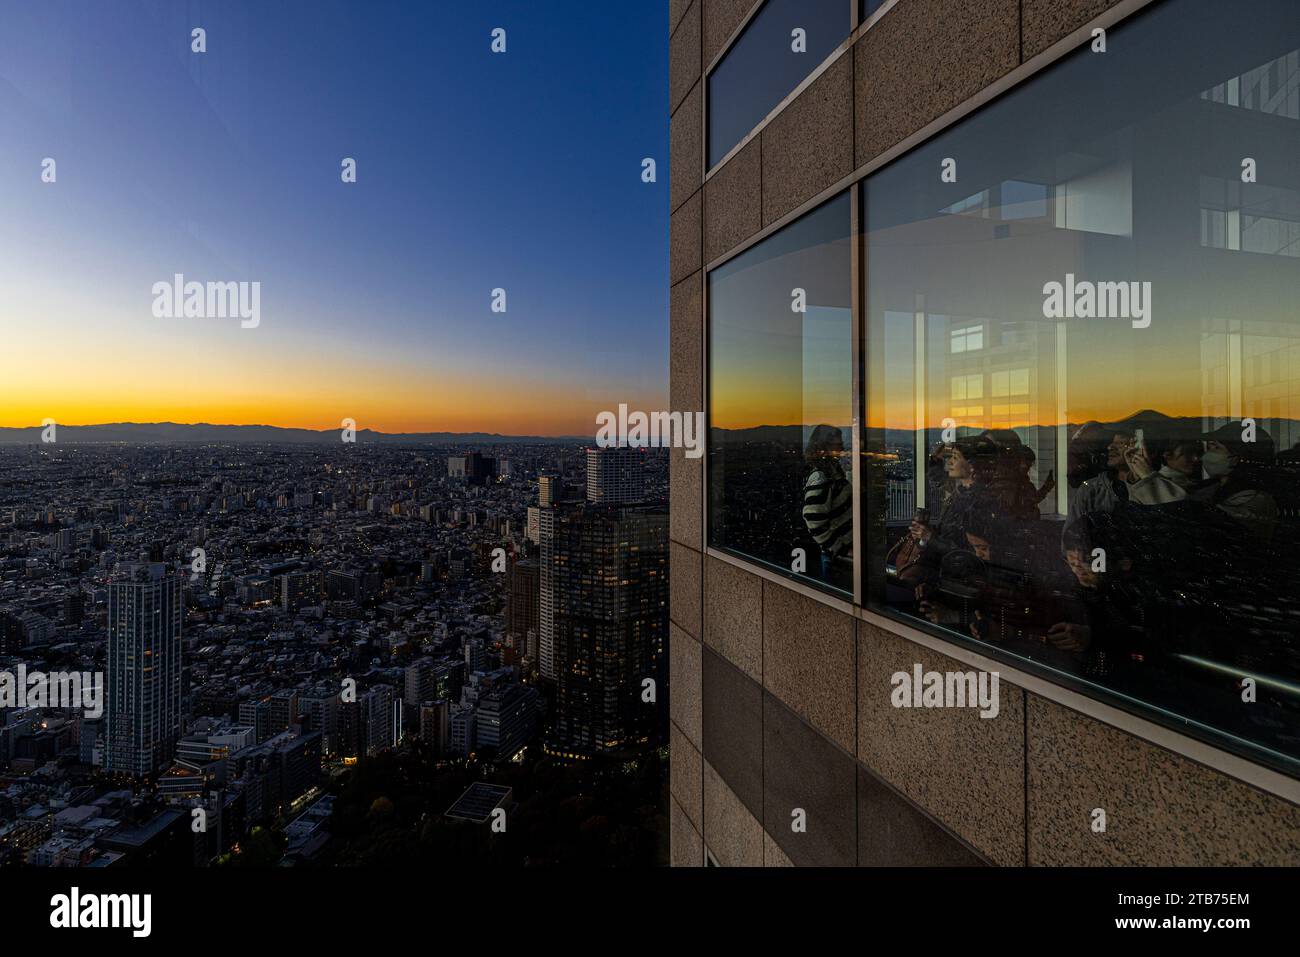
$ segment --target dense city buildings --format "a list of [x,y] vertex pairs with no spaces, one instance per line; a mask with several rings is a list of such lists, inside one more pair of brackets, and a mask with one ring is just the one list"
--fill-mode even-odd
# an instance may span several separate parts
[[703,461],[672,452],[672,860],[679,865],[1152,865],[1295,864],[1300,858],[1300,600],[1300,393],[1295,375],[1300,294],[1300,18],[1291,0],[1082,0],[1006,2],[699,0],[675,6],[671,22],[672,408],[708,410],[708,451]]
[[[0,444],[0,670],[55,668],[107,675],[103,714],[50,706],[0,707],[0,862],[54,865],[154,861],[200,865],[246,853],[255,828],[285,836],[284,859],[302,862],[332,853],[329,802],[376,759],[428,760],[434,777],[469,768],[574,761],[550,748],[562,730],[582,726],[629,755],[664,745],[652,715],[667,708],[663,682],[644,711],[626,706],[640,697],[639,675],[660,677],[666,619],[666,455],[646,452],[645,501],[629,511],[657,512],[658,518],[624,526],[596,552],[574,551],[585,573],[555,594],[568,649],[576,647],[572,614],[590,579],[645,573],[650,589],[604,607],[600,651],[626,657],[583,661],[617,686],[612,697],[564,692],[540,675],[541,549],[528,535],[527,513],[573,508],[561,490],[587,487],[582,447],[533,441],[464,450],[406,443],[335,447],[322,444]],[[204,840],[178,843],[199,811],[208,825]],[[553,505],[540,506],[538,474],[552,477]],[[591,707],[609,707],[608,723]]]

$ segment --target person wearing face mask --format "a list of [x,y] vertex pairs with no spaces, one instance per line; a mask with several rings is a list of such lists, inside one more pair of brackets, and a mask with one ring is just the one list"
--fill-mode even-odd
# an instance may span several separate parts
[[1276,500],[1268,489],[1268,469],[1274,460],[1274,442],[1264,429],[1256,427],[1253,442],[1243,442],[1243,429],[1240,422],[1228,424],[1206,435],[1205,451],[1202,456],[1202,467],[1211,481],[1207,494],[1208,501],[1242,524],[1257,541],[1267,543],[1271,540],[1279,518],[1279,511]]
[[[1187,498],[1215,506],[1243,526],[1256,542],[1266,544],[1271,541],[1279,516],[1276,500],[1267,489],[1266,470],[1274,459],[1274,444],[1270,435],[1257,425],[1250,431],[1239,421],[1229,423],[1203,436],[1204,448],[1199,464],[1207,477],[1205,482],[1197,483],[1165,475],[1165,469],[1142,478],[1134,487],[1146,483],[1140,500],[1147,504],[1174,502]],[[1244,441],[1249,435],[1253,441]]]

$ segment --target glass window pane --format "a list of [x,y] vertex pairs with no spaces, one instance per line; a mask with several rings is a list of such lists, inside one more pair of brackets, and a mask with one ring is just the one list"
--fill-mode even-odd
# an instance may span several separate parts
[[852,593],[851,423],[852,419],[850,217],[849,194],[841,194],[710,273],[708,282],[710,362],[709,543],[840,591]]
[[715,165],[760,122],[848,36],[850,29],[850,6],[843,0],[771,0],[757,13],[708,78],[708,166]]
[[[1029,666],[1289,771],[1300,773],[1300,161],[1300,17],[1292,0],[1184,1],[1156,5],[1109,30],[1105,54],[1082,49],[865,180],[867,410],[865,418],[867,589],[871,604]],[[946,158],[956,160],[956,183],[939,175]]]
[[859,0],[860,14],[860,22],[865,22],[866,19],[882,7],[887,0]]

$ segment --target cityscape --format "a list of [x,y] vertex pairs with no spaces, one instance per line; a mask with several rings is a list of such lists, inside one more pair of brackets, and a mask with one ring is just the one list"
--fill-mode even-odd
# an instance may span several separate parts
[[1287,883],[1300,863],[1300,10],[1297,0],[345,0],[0,0],[0,878],[0,927],[18,942],[80,930],[79,942],[287,939],[300,948],[373,947],[394,934],[485,946],[657,937],[718,908],[718,886],[756,888],[745,930],[817,912],[862,871],[869,900],[858,923],[951,941],[967,927],[1083,936],[1132,930],[1286,931]]
[[[106,682],[102,715],[73,707],[0,707],[0,865],[103,867],[121,862],[172,866],[389,863],[423,850],[466,862],[656,864],[663,860],[666,780],[667,462],[661,451],[535,441],[454,447],[377,444],[7,445],[0,456],[0,671],[99,673]],[[488,848],[494,809],[510,811],[508,839]],[[556,814],[572,816],[574,828],[555,832]]]

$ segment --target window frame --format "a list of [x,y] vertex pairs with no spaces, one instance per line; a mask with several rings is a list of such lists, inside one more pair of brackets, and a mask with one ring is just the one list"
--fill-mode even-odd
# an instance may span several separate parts
[[[709,120],[710,114],[709,81],[712,74],[743,35],[752,21],[767,4],[769,0],[755,0],[751,7],[702,72],[701,142],[703,181],[707,181],[760,135],[761,131],[856,42],[864,25],[859,20],[860,0],[840,0],[850,6],[850,26],[846,37],[787,94],[779,100],[763,118],[715,163],[709,165]],[[884,4],[868,19],[867,24],[873,24],[901,0],[885,0]]]
[[[747,567],[761,570],[780,579],[788,587],[851,612],[853,607],[861,607],[863,575],[859,560],[862,543],[860,513],[861,501],[860,482],[861,430],[860,425],[861,391],[864,381],[861,375],[860,280],[861,233],[859,191],[856,183],[837,191],[826,191],[798,210],[799,215],[781,219],[777,228],[770,228],[701,269],[703,345],[702,352],[702,381],[705,428],[702,482],[702,542],[706,553],[725,555]],[[709,276],[716,270],[842,195],[847,197],[849,212],[851,383],[850,453],[855,466],[850,479],[851,492],[853,557],[850,592],[816,584],[814,579],[731,548],[712,544],[710,537],[710,473],[712,422],[712,332]]]
[[[1300,755],[1289,755],[1193,716],[1170,711],[1166,707],[1039,662],[1020,657],[997,646],[905,614],[875,598],[868,585],[870,555],[858,550],[855,538],[855,554],[864,559],[856,564],[860,578],[855,587],[855,608],[955,648],[961,648],[1083,698],[1110,706],[1118,711],[1280,775],[1290,786],[1275,791],[1294,801],[1300,792]],[[867,183],[874,174],[907,158],[914,151],[1000,101],[1008,93],[1079,52],[1084,39],[1065,46],[1065,40],[1043,52],[1053,55],[1010,83],[999,82],[975,97],[970,108],[939,118],[943,125],[922,130],[923,135],[904,141],[906,148],[891,150],[888,157],[851,173],[854,188]],[[861,297],[854,311],[855,336],[863,337],[860,346],[864,359],[868,348],[867,286],[868,270],[866,225],[867,199],[864,188],[854,209],[860,219],[854,238],[861,257],[862,284],[854,292]],[[1136,0],[1111,8],[1110,14],[1124,8],[1124,13],[1113,18],[1103,15],[1075,32],[1086,37],[1093,27],[1132,23],[1145,8],[1156,9],[1177,0]],[[863,422],[869,421],[868,408],[870,397],[864,372],[861,380],[863,391],[856,393],[857,412]],[[983,399],[992,406],[996,394],[990,380]],[[861,464],[854,471],[855,481],[867,471]],[[857,512],[859,525],[866,521],[865,511]],[[987,324],[982,345],[987,346]],[[1002,398],[1008,402],[1020,392]],[[859,427],[854,446],[864,429]],[[1021,64],[1022,69],[1036,61]]]

